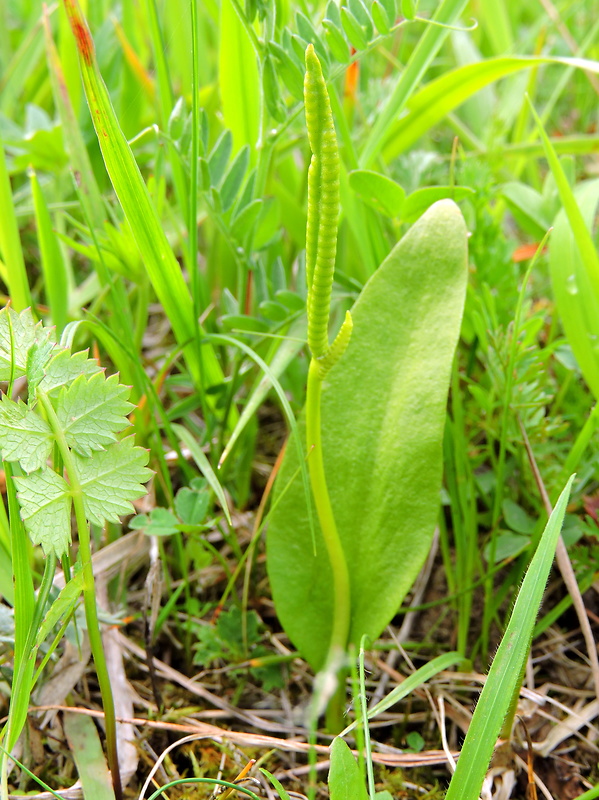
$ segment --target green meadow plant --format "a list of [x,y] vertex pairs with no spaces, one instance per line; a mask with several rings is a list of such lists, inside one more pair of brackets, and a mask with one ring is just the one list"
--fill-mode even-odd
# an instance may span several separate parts
[[370,279],[331,346],[328,342],[329,308],[335,258],[338,166],[335,135],[326,86],[313,47],[306,51],[306,119],[313,156],[310,167],[307,238],[308,338],[311,356],[304,421],[313,504],[319,524],[311,536],[311,513],[301,481],[295,480],[300,466],[296,452],[287,451],[279,476],[267,539],[267,563],[278,615],[294,644],[315,670],[323,674],[323,703],[335,692],[336,676],[344,664],[349,643],[358,644],[364,634],[374,640],[392,618],[412,584],[428,552],[438,511],[442,461],[442,441],[449,376],[458,336],[466,288],[466,227],[455,203],[445,200],[435,204],[422,216]]
[[[39,647],[58,621],[73,610],[82,591],[88,632],[104,706],[108,760],[117,799],[121,796],[116,739],[114,702],[100,634],[93,575],[90,526],[120,521],[120,516],[133,512],[132,501],[146,493],[142,484],[153,474],[146,467],[149,452],[134,445],[133,437],[119,436],[129,424],[127,416],[135,407],[127,401],[131,389],[120,384],[116,375],[106,377],[103,370],[84,352],[70,352],[74,326],[69,325],[58,342],[53,339],[53,330],[36,323],[29,309],[18,313],[8,306],[0,310],[0,380],[8,384],[0,400],[0,447],[7,478],[15,597],[15,647],[14,674],[9,715],[3,734],[6,752],[2,760],[2,798],[6,798],[8,759],[25,723]],[[44,572],[36,599],[33,594],[26,534],[33,544],[40,545],[45,557]],[[71,579],[51,609],[46,608],[58,559]],[[79,550],[75,570],[71,570],[71,515],[74,514]],[[26,379],[27,401],[11,399],[15,381]]]
[[[467,732],[456,768],[445,796],[446,800],[477,800],[495,747],[503,729],[511,730],[523,672],[530,649],[535,621],[540,606],[561,531],[574,476],[572,476],[563,490],[551,515],[528,567],[502,640],[494,658]],[[463,660],[459,653],[447,653],[432,660],[415,672],[372,708],[367,711],[364,681],[364,647],[362,642],[360,649],[360,692],[361,717],[345,729],[333,742],[330,749],[331,764],[329,774],[330,800],[390,800],[391,796],[387,791],[377,792],[374,783],[368,723],[437,673]],[[367,789],[364,774],[342,737],[365,723],[365,770],[367,774]]]

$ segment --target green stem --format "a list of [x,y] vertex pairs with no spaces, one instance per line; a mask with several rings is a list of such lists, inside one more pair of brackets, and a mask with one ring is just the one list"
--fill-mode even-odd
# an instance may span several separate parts
[[312,357],[308,374],[306,408],[306,426],[309,473],[313,497],[330,563],[333,576],[333,596],[334,600],[332,633],[325,668],[341,662],[346,651],[350,629],[350,583],[347,563],[335,521],[325,476],[321,432],[321,401],[322,381],[318,362]]
[[115,707],[111,684],[103,647],[96,603],[95,586],[92,563],[90,532],[84,508],[83,493],[75,463],[56,413],[48,397],[39,390],[36,396],[43,407],[49,424],[53,432],[68,475],[73,506],[75,514],[83,576],[83,595],[88,633],[102,699],[105,721],[107,757],[112,779],[116,800],[122,800],[122,790],[118,760]]

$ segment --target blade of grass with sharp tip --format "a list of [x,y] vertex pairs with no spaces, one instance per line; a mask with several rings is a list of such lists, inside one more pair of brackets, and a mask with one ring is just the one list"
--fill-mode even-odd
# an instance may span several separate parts
[[63,0],[78,47],[80,65],[86,97],[108,174],[140,251],[145,268],[158,298],[172,326],[176,339],[183,349],[186,362],[196,386],[204,396],[205,387],[221,383],[223,374],[213,349],[209,346],[202,348],[198,346],[199,326],[194,316],[192,300],[180,268],[166,237],[159,218],[132,152],[120,128],[106,87],[98,69],[93,41],[86,22],[75,0]]
[[[574,239],[590,281],[591,287],[595,297],[599,302],[599,257],[590,231],[587,226],[567,178],[536,111],[531,102],[530,107],[538,128],[544,148],[546,157],[553,176],[565,211],[574,235]],[[597,66],[599,72],[599,62]]]
[[384,158],[388,162],[407,149],[451,111],[455,109],[478,91],[493,82],[523,69],[545,64],[560,64],[597,73],[599,72],[599,62],[578,58],[512,56],[514,57],[501,57],[467,65],[453,70],[430,82],[410,98],[407,102],[406,114],[395,122],[388,125],[384,133],[382,151]]
[[229,524],[232,525],[229,509],[224,491],[207,457],[204,453],[200,444],[191,432],[182,426],[177,424],[173,424],[172,428],[180,441],[188,447],[195,462],[217,497]]
[[7,169],[4,148],[0,138],[0,255],[7,269],[7,286],[13,307],[16,311],[20,311],[31,305],[31,298],[15,212],[9,175]]
[[38,238],[46,298],[50,308],[52,321],[57,329],[57,334],[61,333],[68,321],[68,277],[65,263],[58,239],[55,233],[44,195],[40,186],[36,173],[32,170],[30,174],[30,180]]
[[[440,672],[464,661],[464,657],[456,651],[446,653],[433,659],[421,667],[399,684],[384,698],[368,711],[367,718],[371,720],[391,707],[415,690],[430,680]],[[344,729],[338,736],[342,737],[350,733],[359,723],[358,719]]]
[[445,800],[473,800],[477,799],[504,720],[511,703],[515,686],[518,681],[529,652],[533,629],[553,560],[574,476],[572,476],[560,496],[529,566],[520,590],[508,625],[493,662],[470,724]]
[[112,787],[109,773],[96,727],[91,717],[75,713],[65,713],[64,718],[64,729],[71,752],[75,761],[82,786],[85,800],[114,800],[115,795]]
[[[387,138],[390,124],[398,117],[418,83],[432,62],[449,33],[449,28],[430,24],[421,37],[385,106],[377,117],[360,157],[360,167],[367,168],[372,165]],[[443,0],[434,15],[433,20],[450,26],[456,22],[466,5],[466,0]]]
[[95,177],[77,118],[73,108],[63,65],[53,38],[47,9],[44,10],[43,18],[48,66],[56,108],[62,124],[62,129],[72,168],[81,186],[80,198],[85,207],[86,215],[94,226],[101,229],[106,217],[103,200]]
[[233,133],[234,152],[238,151],[243,145],[247,144],[251,147],[252,159],[255,156],[259,130],[260,108],[260,81],[255,49],[250,38],[250,28],[245,28],[235,8],[238,0],[222,0],[220,20],[219,81],[224,123]]

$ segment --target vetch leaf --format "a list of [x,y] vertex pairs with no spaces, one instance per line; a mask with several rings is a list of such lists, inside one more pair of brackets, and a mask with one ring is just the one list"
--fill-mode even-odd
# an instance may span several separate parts
[[19,462],[24,471],[29,473],[42,468],[46,463],[51,451],[54,439],[51,429],[46,421],[22,402],[14,402],[8,396],[3,395],[0,405],[0,442],[3,459],[10,462]]
[[475,194],[474,190],[466,186],[436,186],[434,187],[427,187],[417,190],[406,197],[402,210],[401,217],[403,222],[412,223],[416,221],[433,203],[443,199],[450,199],[456,202],[467,197]]
[[228,169],[223,181],[220,193],[223,211],[227,212],[235,200],[243,182],[249,163],[249,158],[250,150],[249,146],[244,146],[239,152]]
[[166,508],[159,507],[152,510],[149,515],[138,515],[131,520],[129,524],[130,529],[141,530],[147,535],[152,536],[170,536],[178,532],[179,519]]
[[175,509],[182,522],[187,525],[198,525],[204,521],[208,512],[210,500],[209,492],[205,489],[199,490],[189,487],[183,487],[177,493],[175,500]]
[[135,406],[127,401],[130,391],[129,387],[119,384],[117,375],[113,375],[106,379],[102,371],[90,376],[82,375],[69,386],[62,389],[57,402],[57,415],[69,446],[78,453],[89,456],[94,451],[102,449],[118,439],[116,434],[129,425],[127,416]]
[[333,55],[337,61],[342,64],[348,64],[350,60],[350,52],[349,47],[341,31],[334,22],[325,18],[323,21],[323,26],[325,29],[325,36],[329,47]]
[[343,29],[351,45],[358,51],[366,48],[368,44],[368,40],[362,27],[358,21],[348,8],[342,6],[340,10],[341,20]]
[[152,471],[146,468],[149,456],[148,450],[134,446],[134,437],[128,437],[109,446],[106,450],[94,453],[91,457],[83,457],[74,452],[73,456],[84,496],[84,505],[87,518],[95,524],[103,525],[105,521],[120,522],[120,516],[134,512],[132,501],[138,499],[146,494],[146,489],[142,484],[151,478]]
[[398,183],[384,175],[370,170],[355,170],[349,173],[349,180],[350,186],[362,200],[389,217],[398,217],[401,213],[405,198],[405,191]]
[[21,508],[21,517],[33,543],[41,545],[46,556],[53,553],[59,559],[67,550],[71,540],[70,510],[71,506],[70,489],[65,480],[51,469],[47,468],[25,477],[14,478],[18,488],[18,497]]
[[222,178],[227,164],[231,155],[233,144],[233,138],[230,130],[225,130],[221,135],[215,144],[213,149],[208,158],[208,164],[212,185],[217,187],[220,183]]
[[[328,376],[321,398],[324,462],[333,511],[350,574],[351,616],[350,641],[358,644],[365,633],[374,641],[394,614],[417,575],[428,552],[437,517],[442,465],[442,444],[450,370],[460,326],[467,278],[466,229],[457,205],[447,200],[437,203],[409,230],[369,281],[351,312],[355,327],[347,351]],[[315,670],[322,667],[331,637],[333,601],[329,560],[318,525],[314,556],[304,486],[295,476],[300,466],[294,447],[288,448],[275,489],[275,500],[267,536],[267,564],[278,615],[292,641]]]

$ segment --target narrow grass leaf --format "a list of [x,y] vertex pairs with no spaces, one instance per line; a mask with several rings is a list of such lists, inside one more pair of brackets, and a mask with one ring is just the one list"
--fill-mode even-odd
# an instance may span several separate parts
[[113,186],[130,226],[152,285],[171,323],[176,338],[182,348],[194,382],[204,391],[205,387],[222,382],[223,376],[215,354],[210,347],[201,349],[197,346],[198,325],[194,317],[193,304],[178,263],[167,240],[157,213],[132,152],[120,128],[106,87],[98,70],[93,42],[85,20],[75,0],[63,0],[78,45],[80,66],[87,100],[105,164]]
[[[239,419],[223,452],[219,461],[219,467],[223,464],[246,426],[262,404],[267,394],[273,387],[270,375],[263,375],[249,395]],[[289,338],[285,339],[278,348],[269,366],[271,374],[278,379],[303,347],[306,334],[306,320],[302,320],[292,327],[289,332]],[[297,299],[297,294],[292,296]]]
[[[595,397],[599,399],[599,303],[596,295],[597,287],[582,256],[581,247],[565,208],[556,217],[549,247],[549,262],[552,285],[558,309],[566,335],[585,379]],[[599,180],[583,181],[575,190],[575,199],[588,231],[592,231],[599,200]]]
[[[426,29],[413,51],[388,100],[377,116],[360,156],[360,166],[369,167],[374,162],[389,134],[389,128],[404,108],[415,88],[435,58],[439,50],[449,33],[448,28],[430,24]],[[442,0],[433,17],[435,21],[449,25],[454,24],[466,6],[468,0]]]
[[65,734],[76,765],[85,800],[114,800],[115,796],[109,772],[96,726],[93,720],[87,715],[67,712],[64,716],[63,723]]
[[194,460],[218,499],[224,514],[229,524],[232,525],[230,514],[226,497],[222,486],[203,451],[201,446],[190,431],[178,424],[173,424],[172,428],[180,441],[188,447]]
[[[368,720],[372,720],[382,713],[387,710],[431,679],[440,672],[464,661],[464,656],[456,651],[452,651],[436,657],[418,669],[397,686],[384,698],[368,711]],[[353,730],[359,723],[355,721],[345,728],[340,735],[344,736]]]
[[[401,109],[407,104],[406,113],[402,118],[396,121],[400,109],[389,119],[385,130],[381,133],[383,140],[381,145],[385,160],[390,161],[413,145],[416,141],[449,113],[464,102],[482,88],[499,79],[524,69],[545,64],[560,64],[599,73],[599,62],[576,58],[534,57],[512,56],[497,58],[467,65],[451,71],[432,81],[401,105]],[[363,156],[360,163],[366,163]]]
[[15,213],[11,185],[7,169],[5,151],[0,137],[0,254],[7,270],[6,274],[8,289],[12,304],[17,312],[31,306],[31,297],[21,244],[19,231]]
[[219,81],[224,123],[232,132],[235,152],[245,145],[249,145],[254,153],[259,131],[260,83],[256,53],[248,31],[241,22],[232,0],[222,0],[220,18],[219,73]]
[[493,662],[473,716],[445,800],[474,800],[478,798],[493,751],[512,698],[514,690],[529,652],[533,628],[542,599],[560,534],[574,476],[572,476],[561,494],[548,522],[525,576],[508,625]]
[[66,266],[58,240],[53,228],[47,205],[36,174],[32,170],[30,178],[40,253],[41,266],[44,277],[44,286],[53,324],[56,326],[58,333],[62,332],[68,320],[68,276]]
[[85,207],[86,216],[94,226],[101,227],[106,216],[104,205],[102,198],[78,121],[72,105],[60,57],[53,39],[47,9],[43,17],[48,65],[54,100],[62,126],[65,142],[70,158],[70,165],[81,186],[80,198]]

